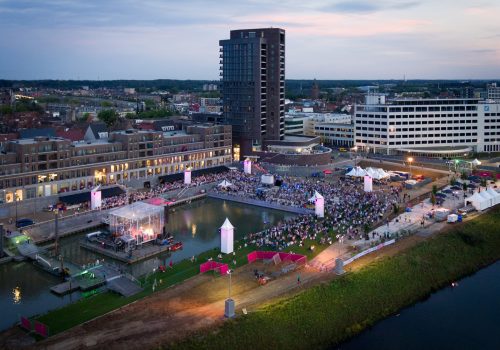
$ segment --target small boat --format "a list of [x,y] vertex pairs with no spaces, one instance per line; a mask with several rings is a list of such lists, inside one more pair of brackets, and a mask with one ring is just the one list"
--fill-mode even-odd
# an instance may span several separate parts
[[183,245],[182,242],[177,242],[175,243],[171,246],[169,250],[172,251],[176,251],[180,249],[182,249]]

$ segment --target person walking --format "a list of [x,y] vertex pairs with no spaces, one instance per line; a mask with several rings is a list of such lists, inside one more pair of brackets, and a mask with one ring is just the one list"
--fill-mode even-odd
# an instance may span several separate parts
[[301,284],[301,280],[300,275],[299,273],[297,276],[297,285],[300,285]]

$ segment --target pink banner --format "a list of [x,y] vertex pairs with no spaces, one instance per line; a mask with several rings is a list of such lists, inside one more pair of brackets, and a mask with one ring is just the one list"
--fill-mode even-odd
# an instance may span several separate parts
[[200,273],[204,273],[208,271],[215,270],[219,270],[220,274],[222,275],[227,273],[228,269],[228,265],[226,264],[213,261],[208,261],[200,265]]
[[20,319],[20,323],[21,327],[29,331],[31,331],[32,327],[31,322],[28,318],[22,317]]
[[36,333],[44,337],[48,337],[49,333],[48,331],[48,327],[44,324],[37,321],[35,321],[34,330]]
[[268,260],[272,259],[278,253],[281,261],[290,261],[301,264],[305,264],[307,260],[306,256],[300,254],[296,254],[281,252],[277,253],[272,251],[255,251],[248,254],[247,257],[248,262],[250,263],[256,260]]

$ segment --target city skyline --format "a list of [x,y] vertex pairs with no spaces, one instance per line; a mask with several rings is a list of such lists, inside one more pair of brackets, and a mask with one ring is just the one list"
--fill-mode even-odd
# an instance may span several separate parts
[[437,4],[429,1],[383,1],[375,3],[367,1],[346,1],[312,2],[285,1],[270,4],[263,1],[221,2],[207,4],[202,1],[194,0],[171,4],[154,0],[140,3],[109,1],[103,4],[96,1],[45,1],[42,5],[32,1],[0,0],[0,29],[4,34],[0,40],[0,49],[4,53],[0,70],[0,79],[161,79],[218,79],[218,40],[226,35],[229,30],[264,27],[279,27],[287,30],[287,78],[352,79],[476,79],[494,79],[500,77],[500,24],[495,19],[500,12],[500,4],[487,0],[472,5],[467,2],[446,0]]

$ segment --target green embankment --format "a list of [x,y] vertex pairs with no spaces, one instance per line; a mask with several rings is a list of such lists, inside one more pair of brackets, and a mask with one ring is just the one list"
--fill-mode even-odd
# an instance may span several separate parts
[[[145,297],[154,293],[152,287],[155,280],[157,281],[155,292],[174,285],[199,274],[199,266],[201,262],[205,262],[210,257],[217,261],[218,249],[213,249],[197,256],[196,262],[185,260],[175,264],[165,272],[160,272],[152,273],[140,279],[140,281],[145,290],[136,295],[126,298],[112,292],[106,292],[82,299],[78,301],[35,318],[37,320],[48,325],[51,336],[97,317],[107,313],[132,302]],[[224,255],[222,261],[229,264],[230,268],[234,268],[247,263],[247,254],[255,250],[255,246],[240,247],[240,242],[235,242],[236,255]],[[287,249],[287,251],[293,250],[293,252],[306,255],[311,258],[323,250],[326,246],[313,241],[307,241],[303,247],[292,246]],[[317,248],[312,252],[307,248],[314,244]],[[236,260],[236,265],[233,264],[233,260]]]
[[228,322],[215,332],[200,334],[178,344],[165,344],[165,347],[179,349],[303,349],[326,348],[338,343],[358,333],[374,323],[423,298],[454,281],[500,259],[500,207],[469,222],[457,226],[451,231],[419,244],[396,256],[377,261],[355,273],[348,274],[325,285],[308,289],[297,295]]

